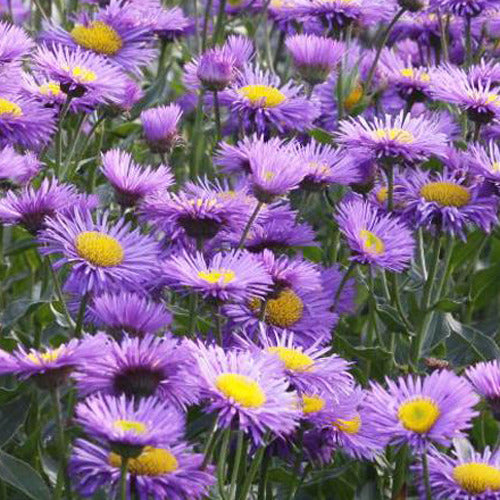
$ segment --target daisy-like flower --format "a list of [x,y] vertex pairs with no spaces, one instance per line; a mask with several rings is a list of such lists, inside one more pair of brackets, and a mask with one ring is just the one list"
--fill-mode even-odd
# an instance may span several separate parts
[[183,11],[178,7],[168,8],[170,9],[161,8],[161,9],[154,24],[153,30],[156,35],[162,40],[170,42],[182,37],[189,33],[193,27],[193,23],[190,18],[186,17]]
[[77,404],[75,411],[76,416],[75,421],[84,428],[87,434],[108,445],[120,455],[135,457],[142,451],[145,446],[155,446],[172,443],[179,440],[184,430],[184,419],[181,413],[176,409],[172,409],[154,397],[135,399],[129,399],[124,395],[117,397],[110,395],[96,394],[89,397]]
[[182,109],[176,104],[171,104],[166,106],[160,106],[143,111],[140,116],[141,121],[145,138],[150,148],[154,152],[163,153],[167,152],[181,140],[178,131],[178,124],[182,116]]
[[445,170],[441,173],[417,170],[402,179],[402,188],[401,195],[405,202],[403,214],[412,224],[434,231],[441,231],[456,235],[465,240],[466,230],[468,226],[478,227],[488,233],[497,221],[496,213],[498,202],[494,196],[483,193],[480,185],[471,183],[468,176],[459,171]]
[[468,382],[449,371],[444,370],[435,372],[425,377],[412,376],[400,377],[396,382],[386,378],[387,390],[378,383],[373,382],[366,403],[367,410],[372,412],[375,430],[382,437],[397,445],[407,443],[417,451],[421,451],[432,442],[445,446],[449,445],[451,439],[463,436],[463,431],[471,427],[471,420],[479,413],[473,409],[479,399]]
[[456,105],[463,110],[467,112],[469,118],[476,123],[484,124],[500,117],[500,95],[498,89],[489,82],[480,82],[471,77],[471,73],[452,65],[448,64],[434,70],[431,75],[431,80],[430,91],[435,99]]
[[289,82],[284,85],[280,84],[279,78],[275,75],[247,66],[242,71],[231,86],[220,94],[220,104],[227,106],[236,120],[241,120],[242,125],[247,133],[257,132],[263,134],[275,129],[282,134],[288,131],[306,131],[313,127],[313,121],[317,117],[319,110],[315,103],[302,95],[302,89]]
[[371,23],[386,19],[390,15],[394,8],[392,3],[374,0],[300,0],[297,10],[300,15],[311,17],[317,17],[331,29],[341,29],[352,23],[370,22]]
[[311,85],[315,85],[324,82],[340,60],[345,50],[344,44],[339,42],[334,41],[329,38],[304,34],[290,36],[286,41],[286,46],[292,57],[295,68],[303,79]]
[[84,395],[95,393],[111,394],[117,396],[124,394],[128,397],[144,397],[155,396],[166,403],[171,404],[181,409],[197,401],[199,392],[196,380],[192,375],[192,361],[188,348],[176,339],[168,336],[160,337],[149,334],[141,338],[134,338],[124,337],[122,342],[110,341],[100,355],[82,366],[75,375],[79,391]]
[[[335,305],[335,310],[339,315],[352,314],[355,308],[356,288],[356,283],[354,278],[349,278],[344,284],[339,296]],[[321,271],[322,287],[329,291],[332,297],[336,297],[339,286],[344,280],[345,271],[341,270],[339,265],[335,265]]]
[[[374,425],[373,417],[363,404],[368,393],[359,387],[353,387],[349,393],[343,395],[337,400],[333,400],[327,395],[312,391],[302,395],[302,407],[305,419],[312,423],[316,429],[322,431],[321,435],[327,442],[331,441],[331,452],[338,448],[355,459],[373,459],[377,454],[382,453],[387,443],[387,438],[380,437]],[[308,441],[308,451],[311,455],[311,444],[315,444]]]
[[8,191],[3,199],[0,199],[0,220],[7,225],[20,224],[32,234],[36,234],[42,229],[49,218],[59,214],[63,214],[73,209],[75,205],[92,209],[97,206],[97,197],[79,194],[73,185],[61,184],[55,179],[45,178],[38,189],[26,185],[20,192]]
[[89,319],[98,326],[106,329],[111,334],[121,334],[124,332],[132,336],[142,337],[148,334],[152,334],[164,329],[171,323],[172,316],[166,308],[164,304],[156,302],[140,294],[125,291],[121,291],[116,293],[105,293],[94,297],[88,307]]
[[128,5],[123,5],[120,0],[111,0],[110,4],[91,17],[85,14],[81,15],[72,30],[68,32],[59,26],[51,26],[49,30],[42,34],[42,41],[52,45],[64,45],[74,49],[79,47],[99,55],[129,72],[140,74],[140,69],[151,61],[155,55],[155,51],[152,46],[153,38],[149,27],[132,26],[127,15]]
[[485,398],[493,412],[496,419],[500,421],[500,362],[497,360],[493,361],[485,362],[480,362],[470,367],[466,370],[465,375],[472,384],[476,392],[484,398]]
[[[166,498],[174,500],[192,499],[197,500],[202,499],[208,492],[209,487],[215,482],[211,467],[202,468],[203,455],[194,453],[190,446],[182,442],[172,443],[165,447],[155,447],[147,446],[137,457],[129,459],[127,470],[127,492],[135,490],[141,499],[152,498]],[[116,498],[120,490],[120,471],[122,463],[122,457],[108,448],[102,447],[78,438],[75,444],[70,462],[70,472],[80,494],[86,497],[93,497],[99,490],[103,489],[107,492],[108,498]]]
[[450,13],[465,17],[473,17],[477,16],[490,7],[494,8],[498,6],[495,0],[431,0],[431,7],[440,9],[444,13]]
[[233,81],[235,74],[235,60],[231,52],[220,47],[216,47],[208,50],[202,54],[197,65],[197,76],[199,80],[206,89],[212,91],[220,91],[227,87]]
[[6,22],[0,22],[0,63],[4,64],[13,62],[27,55],[34,45],[33,41],[22,28]]
[[208,262],[200,252],[192,255],[185,252],[180,255],[172,257],[162,265],[163,276],[172,287],[179,288],[186,287],[205,296],[224,301],[243,301],[252,296],[263,297],[268,291],[272,283],[271,278],[262,265],[250,254],[244,251],[234,251],[229,253],[217,253]]
[[[353,378],[349,371],[350,363],[337,355],[326,355],[330,348],[322,348],[315,346],[305,348],[295,343],[294,333],[286,331],[268,334],[262,331],[259,340],[260,349],[266,354],[279,360],[291,387],[297,391],[300,395],[314,393],[321,393],[326,394],[338,401],[341,397],[351,393],[353,386]],[[257,347],[250,342],[247,347],[254,349]]]
[[259,202],[264,203],[271,203],[277,197],[282,196],[299,187],[300,182],[303,180],[305,172],[299,157],[294,150],[285,147],[275,151],[273,155],[269,155],[269,148],[266,146],[253,148],[252,153],[249,159],[250,174],[248,180],[250,188]]
[[206,346],[201,343],[190,342],[192,354],[198,365],[198,373],[202,394],[208,401],[207,411],[217,413],[218,425],[222,427],[228,427],[235,424],[243,431],[251,436],[256,444],[260,444],[266,431],[279,436],[285,436],[291,433],[297,425],[300,413],[296,394],[287,390],[288,384],[278,360],[268,356],[256,355],[246,351],[225,351],[217,346]]
[[5,363],[11,373],[15,374],[22,379],[32,379],[40,388],[49,389],[57,387],[65,383],[70,375],[76,370],[100,355],[106,343],[106,337],[102,335],[97,335],[93,337],[87,336],[81,340],[73,339],[66,344],[62,344],[55,348],[47,348],[40,350],[27,350],[21,346],[14,351],[9,361]]
[[298,149],[297,153],[299,160],[302,164],[302,168],[307,172],[301,183],[301,188],[313,191],[320,191],[330,184],[337,184],[348,185],[352,183],[361,182],[363,178],[361,171],[356,164],[347,156],[344,151],[327,144],[322,144],[312,140],[308,144]]
[[467,157],[471,166],[477,173],[494,182],[500,182],[500,146],[493,141],[489,141],[486,147],[479,144],[475,144],[469,147]]
[[406,116],[402,112],[395,117],[388,115],[381,119],[376,117],[370,123],[363,117],[340,122],[338,137],[339,142],[346,147],[351,155],[361,160],[394,162],[399,161],[410,164],[424,161],[433,155],[438,156],[444,156],[447,141],[447,137],[441,130],[440,124],[423,116],[418,117]]
[[101,169],[103,173],[115,190],[115,195],[118,203],[125,207],[130,207],[135,205],[146,196],[158,192],[164,191],[174,183],[174,178],[169,168],[165,165],[160,165],[156,170],[149,166],[142,167],[134,162],[130,153],[116,149],[107,152],[102,155],[102,161],[103,165]]
[[84,96],[86,103],[97,105],[107,103],[115,103],[121,100],[124,92],[125,76],[121,70],[110,64],[102,57],[93,53],[79,48],[75,50],[62,46],[48,48],[41,46],[33,58],[36,68],[50,80],[59,83],[61,90],[69,96],[78,98]]
[[247,206],[239,197],[228,196],[227,190],[222,186],[198,180],[198,184],[187,183],[179,193],[171,193],[150,196],[141,203],[141,212],[146,219],[168,234],[174,239],[180,234],[186,234],[189,238],[207,240],[213,238],[221,231],[239,228],[246,220],[248,211]]
[[397,92],[401,98],[412,103],[425,101],[430,95],[429,89],[431,77],[428,69],[421,67],[415,67],[408,58],[405,60],[392,50],[387,50],[382,53],[380,64],[380,73]]
[[11,183],[17,185],[25,184],[35,177],[42,167],[41,163],[33,153],[29,152],[22,154],[17,153],[15,149],[12,146],[8,145],[0,150],[0,182],[4,185],[8,185]]
[[39,250],[44,254],[58,254],[62,257],[54,264],[59,267],[66,263],[71,264],[72,270],[69,279],[77,288],[79,292],[83,294],[91,291],[97,293],[120,287],[131,290],[137,290],[157,273],[158,245],[150,236],[140,234],[138,230],[131,230],[129,224],[122,220],[112,224],[108,220],[108,213],[97,217],[95,223],[89,211],[75,210],[71,216],[59,216],[46,223],[46,228],[39,234],[39,242],[43,244]]
[[21,94],[6,93],[0,96],[0,146],[11,145],[15,144],[30,149],[38,150],[48,143],[56,129],[55,124],[55,116],[53,110],[46,108],[40,103],[31,98],[27,98]]
[[409,266],[415,249],[415,241],[409,228],[398,217],[388,214],[384,214],[368,202],[357,198],[344,201],[339,205],[336,219],[340,230],[344,235],[353,254],[350,260],[364,264],[373,265],[396,272],[401,272]]
[[[447,500],[452,498],[458,500],[492,500],[497,499],[500,493],[500,454],[492,452],[487,446],[482,453],[475,451],[469,443],[463,445],[455,448],[452,457],[432,448],[428,454],[428,471],[432,497],[438,500]],[[419,479],[418,488],[422,498],[425,496],[425,487],[423,466],[421,462],[412,468]]]

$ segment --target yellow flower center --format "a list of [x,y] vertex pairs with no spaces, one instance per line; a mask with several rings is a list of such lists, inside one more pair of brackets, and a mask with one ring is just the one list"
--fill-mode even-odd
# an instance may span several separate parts
[[215,199],[217,198],[208,199],[196,198],[198,199],[193,199],[188,201],[188,203],[192,206],[196,208],[200,208],[203,206],[207,208],[213,208],[217,206],[220,206],[219,200]]
[[345,109],[349,111],[356,105],[360,102],[363,96],[363,91],[362,86],[358,83],[345,99],[344,101],[344,105]]
[[500,491],[500,469],[485,463],[470,462],[458,465],[453,470],[453,479],[459,484],[461,488],[474,495],[482,494],[488,491]]
[[408,131],[398,128],[390,128],[385,129],[378,129],[373,132],[374,139],[391,140],[404,144],[409,144],[414,142],[414,137],[412,133]]
[[386,187],[381,187],[376,194],[376,197],[379,203],[381,203],[381,204],[386,202],[388,197],[388,188]]
[[339,419],[332,423],[336,427],[341,431],[348,434],[353,435],[358,433],[361,427],[362,422],[360,416],[356,415],[355,417],[349,420],[345,419]]
[[398,418],[406,429],[419,433],[424,433],[429,431],[433,426],[441,413],[438,406],[432,399],[422,397],[407,401],[401,404],[398,410]]
[[[265,319],[268,323],[281,328],[286,328],[291,327],[302,318],[304,308],[304,304],[298,295],[292,290],[288,288],[281,291],[277,298],[269,299],[266,304]],[[250,301],[249,307],[256,313],[259,314],[261,305],[261,301],[255,298]]]
[[23,113],[21,107],[15,103],[3,98],[0,98],[0,115],[9,114],[15,117],[19,117],[23,115]]
[[60,95],[61,91],[59,83],[55,82],[48,82],[39,86],[39,92],[44,95],[51,96],[49,95],[55,96]]
[[64,348],[60,347],[55,349],[49,349],[43,353],[33,353],[27,354],[27,358],[31,361],[38,365],[42,362],[48,363],[56,361],[62,353],[63,349]]
[[265,393],[257,382],[251,378],[247,376],[235,373],[227,373],[219,375],[216,379],[216,388],[220,391],[228,398],[232,399],[237,403],[246,408],[257,408],[262,406],[266,401]]
[[366,252],[379,255],[385,252],[385,245],[381,239],[369,230],[360,230],[360,237],[363,243],[363,248]]
[[92,71],[75,65],[72,69],[68,68],[67,69],[72,75],[75,79],[82,83],[89,83],[95,81],[97,77],[96,73]]
[[309,356],[305,354],[299,349],[289,348],[281,346],[274,346],[267,348],[268,352],[272,353],[277,355],[284,364],[287,369],[300,372],[307,371],[314,365],[314,360]]
[[500,96],[497,94],[491,93],[489,94],[488,95],[486,101],[487,104],[494,104],[495,106],[500,107]]
[[420,195],[428,202],[435,202],[443,206],[448,206],[461,207],[467,205],[469,202],[471,197],[469,191],[464,187],[451,182],[445,182],[440,181],[429,183],[423,186],[420,191]]
[[500,162],[494,162],[491,167],[491,169],[495,172],[500,172]]
[[318,396],[311,396],[303,395],[302,398],[302,409],[305,414],[316,413],[322,410],[325,406],[325,400]]
[[[128,472],[133,475],[140,476],[160,476],[175,472],[178,468],[178,462],[175,456],[168,450],[160,448],[155,448],[147,446],[138,457],[129,459],[128,464]],[[108,460],[110,465],[117,468],[121,467],[122,460],[121,456],[115,453],[110,453]]]
[[87,231],[79,234],[76,238],[75,244],[78,255],[89,262],[100,267],[109,267],[116,266],[122,263],[124,258],[124,251],[122,245],[113,237],[109,235],[95,231]]
[[274,87],[265,85],[248,85],[239,89],[239,93],[251,101],[252,104],[268,108],[277,106],[286,100],[286,96],[278,89]]
[[114,423],[114,427],[126,432],[130,431],[136,434],[143,434],[147,431],[147,427],[144,423],[136,421],[124,420],[116,420]]
[[208,272],[201,271],[198,273],[198,277],[211,284],[219,283],[222,284],[226,284],[230,283],[235,280],[236,274],[231,270],[220,269],[218,270],[212,270]]
[[76,25],[71,32],[71,36],[77,44],[85,48],[101,54],[112,55],[116,54],[122,47],[123,43],[120,36],[112,27],[101,21],[94,21],[88,26],[80,25]]
[[400,73],[403,77],[412,78],[417,78],[421,80],[422,81],[426,82],[430,81],[430,76],[429,74],[424,72],[418,73],[412,68],[405,68],[400,71]]

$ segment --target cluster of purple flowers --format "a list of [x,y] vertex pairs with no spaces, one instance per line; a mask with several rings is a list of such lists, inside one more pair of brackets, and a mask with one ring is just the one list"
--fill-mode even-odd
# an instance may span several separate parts
[[[28,245],[25,263],[34,287],[30,300],[56,292],[50,310],[58,324],[42,333],[36,316],[34,339],[14,330],[0,349],[0,375],[15,375],[52,394],[60,422],[60,400],[68,390],[80,432],[66,464],[65,434],[61,428],[61,474],[80,495],[139,499],[270,498],[267,476],[269,464],[282,462],[293,471],[290,500],[313,468],[362,461],[377,463],[377,473],[386,474],[396,453],[410,463],[413,486],[421,499],[500,499],[500,447],[474,446],[467,440],[474,425],[487,414],[500,422],[500,362],[486,360],[461,367],[429,357],[437,352],[445,357],[447,342],[436,323],[458,305],[446,297],[448,281],[468,250],[459,250],[471,233],[484,235],[483,246],[496,227],[500,193],[500,51],[500,7],[496,0],[207,0],[192,7],[165,7],[160,0],[86,0],[69,17],[62,7],[59,26],[41,6],[38,14],[47,17],[36,43],[21,26],[29,15],[18,2],[7,2],[12,23],[0,21],[0,271]],[[468,321],[481,283],[465,287],[465,278],[457,289],[468,295]],[[252,490],[258,467],[263,475],[257,490]],[[21,277],[0,289],[0,305],[5,303],[4,291]],[[11,241],[23,236],[19,249]],[[38,271],[30,270],[36,254]]]

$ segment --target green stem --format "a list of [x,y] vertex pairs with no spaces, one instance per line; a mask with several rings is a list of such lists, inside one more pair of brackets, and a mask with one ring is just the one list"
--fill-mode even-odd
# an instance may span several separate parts
[[209,19],[210,19],[213,2],[213,0],[208,0],[206,6],[204,16],[203,28],[202,37],[201,48],[202,52],[204,52],[206,48],[207,42],[207,38]]
[[259,201],[256,206],[247,223],[245,227],[238,245],[237,249],[242,249],[244,246],[247,237],[253,223],[257,217],[261,209],[264,204],[263,202]]
[[268,488],[268,476],[269,466],[271,463],[271,454],[267,451],[264,456],[261,466],[259,477],[258,500],[265,500],[267,488]]
[[222,346],[223,342],[222,329],[222,316],[220,310],[220,306],[218,303],[215,308],[214,316],[215,322],[215,329],[216,339],[219,346]]
[[193,13],[195,28],[195,32],[196,46],[198,54],[201,54],[201,42],[199,25],[198,6],[198,0],[193,0]]
[[71,484],[68,472],[67,452],[66,447],[65,432],[60,399],[59,387],[55,387],[50,391],[53,405],[55,410],[56,425],[58,434],[58,442],[62,471],[64,479],[66,498],[68,500],[72,500]]
[[437,14],[440,31],[441,40],[441,44],[443,56],[443,62],[448,62],[449,58],[448,39],[447,32],[445,24],[441,15],[441,12],[438,10]]
[[365,95],[369,92],[382,51],[388,40],[391,32],[393,28],[398,21],[406,11],[406,8],[401,8],[396,14],[384,32],[379,45],[378,45],[376,54],[372,64],[369,71],[368,76],[365,83]]
[[197,323],[196,311],[198,304],[198,295],[194,293],[189,296],[189,315],[188,334],[188,338],[194,338],[194,334]]
[[204,451],[204,459],[202,465],[202,469],[205,469],[211,459],[212,454],[217,441],[217,418],[214,418],[214,421],[211,427],[209,435]]
[[335,312],[342,291],[348,280],[351,276],[356,266],[356,262],[355,261],[351,261],[347,270],[342,278],[342,279],[336,292],[331,310],[333,312]]
[[218,459],[217,472],[217,479],[219,492],[221,497],[225,500],[225,492],[224,488],[225,482],[225,472],[227,455],[231,433],[231,429],[227,428],[223,434],[222,443]]
[[444,261],[443,265],[441,266],[443,270],[442,274],[437,286],[434,299],[434,303],[440,300],[444,292],[446,292],[445,287],[449,277],[452,270],[451,263],[451,258],[453,253],[454,245],[454,238],[450,237],[445,250]]
[[466,68],[470,67],[472,63],[472,46],[471,23],[471,17],[466,15],[465,24],[465,41],[466,51],[465,64]]
[[190,166],[191,164],[190,175],[191,179],[195,179],[198,175],[203,149],[204,137],[202,133],[203,111],[204,89],[200,89],[197,105],[194,128],[193,132],[192,141],[191,159]]
[[386,166],[385,172],[387,177],[387,207],[389,212],[392,212],[394,208],[394,168],[392,164]]
[[70,166],[72,160],[75,153],[77,144],[78,144],[82,129],[87,115],[82,113],[79,118],[76,130],[75,135],[72,141],[72,145],[69,153],[66,158],[61,175],[64,180],[67,172],[71,172]]
[[160,54],[158,61],[157,73],[156,80],[159,81],[163,77],[165,73],[166,61],[168,51],[167,49],[169,45],[169,44],[166,40],[162,39],[161,41],[161,45]]
[[57,125],[56,146],[56,163],[55,172],[57,178],[61,169],[62,159],[62,145],[63,123],[69,109],[72,97],[68,94],[66,100],[61,110]]
[[392,298],[397,311],[400,317],[408,331],[409,332],[413,330],[413,327],[407,318],[401,303],[400,290],[399,290],[397,274],[393,273],[389,276],[391,277],[392,293]]
[[240,496],[240,500],[248,500],[251,487],[255,476],[260,466],[261,461],[266,448],[265,446],[261,446],[257,451],[255,455],[247,475],[244,483],[242,489]]
[[423,477],[425,489],[425,492],[426,500],[432,500],[432,495],[429,478],[428,462],[427,457],[427,453],[425,449],[422,453],[423,473]]
[[230,487],[229,500],[234,500],[236,495],[237,482],[242,456],[243,447],[244,439],[244,434],[242,430],[237,430],[237,442],[235,455],[234,459],[233,468]]
[[87,293],[82,296],[76,322],[75,329],[75,338],[81,338],[82,331],[85,317],[85,313],[89,298],[89,294]]
[[214,98],[214,112],[215,116],[216,134],[216,143],[217,145],[220,141],[222,137],[221,128],[221,122],[220,105],[219,103],[218,92],[216,91],[213,92]]
[[420,228],[418,231],[418,245],[419,255],[420,265],[422,270],[422,274],[424,281],[427,280],[428,275],[427,272],[425,253],[424,247],[424,243],[423,230]]
[[127,500],[127,473],[129,458],[127,457],[122,456],[121,458],[120,477],[120,500]]
[[219,2],[219,6],[217,18],[216,25],[213,37],[213,45],[216,45],[219,41],[221,35],[222,35],[223,31],[223,27],[225,15],[225,10],[226,0],[220,0]]
[[106,117],[103,113],[96,121],[89,132],[85,139],[81,149],[79,157],[80,157],[84,156],[90,141],[100,124],[104,121]]
[[59,279],[56,272],[53,267],[51,260],[48,255],[46,259],[50,271],[58,299],[60,301],[63,312],[69,328],[74,328],[74,323],[69,313],[64,297]]

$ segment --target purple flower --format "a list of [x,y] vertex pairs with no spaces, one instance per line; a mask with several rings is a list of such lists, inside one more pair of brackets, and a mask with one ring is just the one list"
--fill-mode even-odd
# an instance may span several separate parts
[[220,91],[227,87],[232,81],[235,75],[234,58],[232,54],[222,48],[214,48],[206,51],[202,55],[197,66],[197,77],[206,89],[212,91]]
[[85,396],[94,393],[110,394],[117,396],[124,394],[128,397],[148,397],[153,395],[159,399],[180,409],[184,409],[188,404],[192,404],[197,401],[199,393],[197,382],[192,373],[192,360],[189,352],[185,345],[172,337],[157,337],[147,333],[143,338],[130,338],[125,336],[121,342],[110,341],[98,357],[87,362],[81,367],[75,375],[79,391]]
[[436,371],[426,377],[411,376],[401,377],[394,381],[386,378],[387,389],[375,382],[371,382],[371,388],[366,403],[367,411],[372,412],[375,430],[382,437],[397,445],[407,443],[419,452],[432,442],[445,446],[449,445],[451,439],[463,436],[465,430],[471,427],[471,420],[479,413],[473,409],[480,400],[467,382],[450,371]]
[[480,362],[468,368],[465,373],[466,378],[470,381],[477,393],[486,399],[491,408],[496,419],[500,421],[500,362],[496,360],[494,361],[484,362]]
[[[190,446],[182,442],[168,444],[168,447],[145,447],[141,454],[135,458],[129,458],[127,472],[127,491],[135,489],[140,499],[153,498],[168,498],[172,500],[182,500],[186,499],[201,500],[208,492],[209,487],[215,482],[211,467],[202,468],[203,454],[194,454]],[[86,497],[91,497],[103,487],[111,499],[119,495],[120,487],[120,468],[123,461],[119,455],[107,449],[84,440],[78,439],[75,444],[70,462],[70,472],[80,494]]]
[[207,297],[224,301],[243,301],[253,297],[263,297],[268,291],[272,282],[271,278],[262,265],[250,253],[243,251],[234,251],[230,253],[217,253],[208,262],[200,252],[192,256],[185,252],[178,256],[173,256],[162,265],[163,276],[171,287],[182,288],[186,287]]
[[[354,278],[349,278],[344,284],[336,303],[335,310],[339,315],[352,314],[355,308],[356,288],[356,283]],[[339,265],[334,265],[331,267],[321,271],[321,277],[323,288],[329,291],[329,292],[332,297],[336,297],[338,289],[344,278],[345,272],[341,270]]]
[[42,167],[41,163],[33,153],[29,152],[22,154],[17,153],[13,147],[7,144],[0,152],[0,181],[4,183],[12,183],[20,185],[25,184],[35,177]]
[[496,211],[498,203],[495,197],[481,192],[481,186],[470,182],[469,176],[459,171],[445,170],[441,173],[416,170],[401,180],[402,186],[401,196],[405,201],[404,216],[418,227],[423,227],[429,230],[446,232],[460,237],[465,240],[467,226],[476,226],[488,233],[497,221]]
[[268,431],[275,435],[284,436],[291,433],[297,425],[300,414],[296,394],[287,390],[288,385],[278,360],[267,356],[257,356],[245,351],[225,351],[216,345],[207,347],[200,342],[191,344],[192,354],[198,365],[198,375],[203,395],[208,401],[207,411],[217,413],[218,425],[225,428],[234,425],[250,435],[257,444],[262,443],[263,435]]
[[297,154],[302,166],[307,172],[301,183],[301,188],[313,191],[320,191],[330,184],[338,184],[347,185],[358,182],[363,180],[362,172],[356,164],[350,157],[346,155],[344,150],[334,148],[332,145],[318,143],[314,139],[308,144],[299,148]]
[[480,144],[474,144],[470,146],[467,155],[470,165],[477,173],[494,182],[500,182],[500,148],[492,139],[485,147]]
[[176,104],[169,104],[171,105],[151,108],[141,113],[140,117],[146,141],[153,152],[163,153],[167,152],[180,141],[180,136],[178,132],[178,123],[182,116],[182,109]]
[[147,334],[152,334],[164,329],[171,323],[172,316],[163,304],[155,302],[145,296],[135,293],[121,291],[117,293],[104,293],[93,298],[88,310],[90,321],[101,327],[105,327],[110,333],[121,333],[125,332],[130,335],[141,337]]
[[315,103],[301,95],[301,88],[296,86],[289,82],[284,85],[280,84],[279,78],[275,75],[246,66],[231,86],[220,94],[220,103],[228,107],[232,117],[236,120],[241,120],[242,125],[247,133],[257,132],[261,134],[267,133],[274,129],[281,133],[292,131],[303,131],[311,129],[319,110]]
[[345,236],[353,254],[350,260],[364,264],[373,265],[396,272],[401,272],[409,266],[415,249],[415,242],[411,231],[397,216],[385,214],[366,201],[354,198],[342,202],[339,206],[336,218],[340,230]]
[[293,61],[295,67],[302,78],[312,86],[325,81],[330,73],[341,59],[345,48],[343,43],[333,41],[329,38],[311,35],[299,34],[289,37],[286,41],[287,48],[291,54]]
[[102,56],[128,72],[139,74],[142,67],[148,64],[156,56],[152,45],[153,37],[149,26],[135,26],[130,21],[128,4],[123,5],[119,0],[112,0],[108,7],[100,10],[92,16],[85,14],[80,15],[79,19],[71,31],[67,32],[61,26],[51,26],[41,37],[43,42],[53,45],[64,45],[74,49],[79,47]]
[[79,292],[83,294],[91,291],[97,293],[123,287],[135,290],[153,277],[157,272],[158,245],[150,236],[140,234],[138,230],[130,230],[130,225],[121,219],[112,225],[108,219],[108,214],[100,215],[94,223],[91,212],[76,210],[71,216],[59,216],[50,220],[39,236],[39,242],[45,245],[39,249],[44,254],[61,254],[61,259],[56,263],[56,267],[68,262],[72,267],[69,279],[77,288]]
[[37,190],[31,186],[26,186],[19,192],[11,190],[7,192],[5,197],[0,200],[0,220],[5,224],[20,224],[33,234],[37,234],[45,225],[50,217],[66,213],[76,205],[93,209],[98,204],[95,195],[83,195],[78,193],[73,185],[61,184],[57,180],[45,178]]
[[189,33],[193,27],[191,19],[185,16],[183,10],[177,7],[167,9],[163,8],[159,11],[153,29],[156,35],[161,39],[167,41],[173,41]]
[[[494,500],[498,498],[500,489],[500,452],[493,453],[487,446],[482,453],[473,449],[469,442],[465,441],[456,446],[451,457],[432,447],[428,455],[428,469],[432,498],[439,500],[453,499],[458,500]],[[423,473],[423,466],[420,461],[413,469],[419,479],[418,488],[421,498],[425,498],[425,487]]]
[[20,345],[13,353],[10,359],[5,362],[9,372],[17,375],[22,379],[30,378],[36,382],[39,387],[49,389],[56,387],[65,383],[70,374],[95,358],[99,356],[106,342],[105,336],[97,335],[93,337],[87,336],[81,340],[73,339],[66,344],[62,344],[55,348],[47,348],[40,350],[26,349]]
[[145,446],[167,445],[179,440],[184,430],[184,418],[178,410],[170,408],[154,397],[144,398],[138,400],[128,399],[123,395],[117,397],[110,395],[96,394],[89,397],[77,404],[75,411],[76,416],[75,421],[84,428],[87,434],[112,447],[118,454],[127,456],[126,452],[122,454],[118,450],[122,449],[125,451],[137,449],[136,457]]
[[375,118],[370,123],[363,117],[342,121],[339,126],[338,141],[347,148],[350,154],[361,161],[400,161],[411,164],[424,161],[433,155],[440,156],[444,155],[448,137],[442,132],[438,122],[430,120],[424,116],[417,117],[405,116],[402,111],[397,117],[385,115],[383,119]]
[[33,41],[22,28],[5,22],[0,22],[0,63],[3,64],[9,63],[24,57],[35,46]]
[[431,7],[439,9],[443,12],[454,14],[464,17],[473,17],[477,16],[490,7],[494,8],[498,6],[495,0],[430,0]]
[[156,170],[149,166],[143,167],[136,164],[129,153],[114,149],[102,155],[102,171],[115,190],[116,198],[119,204],[125,207],[130,207],[135,205],[146,196],[158,192],[164,191],[174,183],[174,178],[169,168],[165,165],[160,165]]
[[91,52],[79,48],[75,50],[62,46],[57,46],[50,48],[42,45],[34,56],[34,62],[38,71],[45,75],[47,79],[59,83],[61,90],[69,96],[77,98],[84,97],[87,106],[109,103],[119,103],[124,93],[125,75],[121,70],[110,64],[102,57]]

